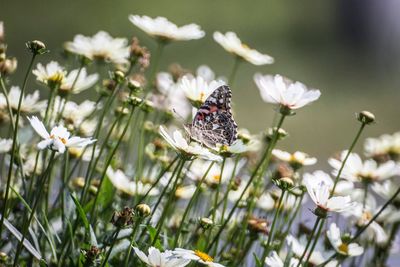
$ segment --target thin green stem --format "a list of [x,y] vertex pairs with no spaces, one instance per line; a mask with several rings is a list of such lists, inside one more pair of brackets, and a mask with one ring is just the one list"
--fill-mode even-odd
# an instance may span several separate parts
[[214,163],[215,162],[211,162],[208,168],[204,174],[202,178],[198,183],[196,189],[187,206],[183,214],[180,225],[176,234],[175,237],[173,248],[177,247],[177,246],[179,239],[181,233],[185,223],[185,220],[191,209],[201,189],[201,187],[208,174],[212,167]]
[[124,266],[127,267],[128,267],[129,263],[130,255],[131,255],[132,247],[135,241],[135,235],[139,226],[141,223],[143,219],[143,217],[139,217],[137,221],[136,222],[131,234],[130,239],[131,239],[130,244],[126,257]]
[[14,130],[13,135],[13,141],[11,151],[11,156],[7,180],[4,200],[3,207],[1,214],[2,214],[0,222],[0,235],[1,237],[5,217],[6,217],[7,212],[8,200],[10,188],[12,177],[12,172],[15,155],[15,151],[17,147],[18,128],[20,116],[20,111],[22,103],[22,100],[24,96],[26,86],[28,79],[30,73],[35,59],[37,55],[38,54],[34,53],[29,64],[23,83],[21,90],[17,108],[16,115]]
[[311,244],[312,241],[315,233],[316,233],[318,226],[321,220],[320,216],[319,218],[318,216],[314,224],[314,226],[310,235],[308,241],[304,250],[299,260],[297,267],[301,266],[301,264],[303,260],[306,255],[308,249]]
[[105,256],[105,257],[101,265],[101,267],[103,267],[107,265],[109,257],[118,237],[118,235],[121,229],[122,228],[118,227],[115,232],[114,235],[111,245]]
[[49,163],[46,170],[43,174],[41,179],[40,180],[40,184],[38,189],[36,193],[37,196],[31,209],[31,211],[28,220],[24,220],[23,228],[22,233],[22,237],[18,245],[14,259],[14,261],[13,266],[16,267],[18,264],[19,255],[20,255],[25,238],[35,213],[38,205],[42,196],[42,192],[46,183],[47,179],[50,175],[52,168],[54,164],[55,151],[52,151],[52,152],[49,159]]
[[231,71],[228,82],[229,86],[231,86],[232,88],[234,81],[235,77],[237,73],[239,66],[242,60],[241,59],[241,58],[236,56],[234,62],[234,64]]
[[334,184],[330,194],[330,196],[333,196],[334,192],[335,192],[336,186],[338,182],[347,160],[355,146],[362,132],[366,125],[365,123],[362,123],[361,126],[358,131],[355,138],[351,144],[344,159],[343,158],[342,164],[335,178]]
[[151,69],[148,81],[148,86],[150,90],[151,88],[153,83],[159,66],[159,64],[166,42],[157,40],[157,48],[154,54],[153,60],[151,63]]
[[319,237],[321,234],[322,230],[324,226],[324,219],[321,219],[321,221],[318,228],[317,233],[315,236],[314,241],[308,254],[306,259],[305,263],[306,267],[308,263],[315,248],[318,242]]
[[282,190],[282,192],[278,201],[278,205],[276,209],[268,236],[267,243],[264,249],[263,256],[262,254],[261,262],[264,262],[266,258],[270,251],[271,242],[274,235],[275,226],[281,210],[282,208],[282,204],[286,191],[287,190]]

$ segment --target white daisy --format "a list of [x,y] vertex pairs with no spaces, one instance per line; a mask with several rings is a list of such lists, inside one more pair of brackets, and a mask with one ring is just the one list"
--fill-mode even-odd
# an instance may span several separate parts
[[13,143],[12,139],[1,139],[0,137],[0,153],[6,153],[10,151],[12,147],[12,143]]
[[321,209],[327,211],[342,212],[352,208],[356,205],[351,200],[350,196],[339,196],[329,197],[330,193],[329,192],[329,186],[323,181],[312,181],[308,178],[304,183],[309,194],[314,203]]
[[196,24],[190,24],[179,27],[164,17],[157,17],[153,19],[147,16],[129,15],[129,20],[136,26],[151,36],[159,39],[169,41],[173,40],[178,41],[188,40],[199,39],[205,36],[205,32],[201,30],[200,26]]
[[241,139],[238,139],[234,141],[230,146],[226,145],[216,144],[216,147],[212,149],[222,154],[226,153],[229,154],[241,154],[253,151],[255,151],[259,150],[261,146],[261,142],[257,139],[253,138],[251,139],[246,142]]
[[87,89],[92,87],[98,80],[100,75],[96,74],[98,73],[89,75],[88,76],[86,68],[82,68],[80,73],[78,77],[77,77],[79,70],[77,69],[70,71],[63,81],[63,82],[60,87],[61,90],[70,92],[74,94],[77,94]]
[[327,232],[327,236],[331,244],[337,252],[343,255],[350,256],[350,257],[354,256],[358,256],[362,254],[364,251],[363,247],[362,247],[356,243],[352,243],[348,244],[343,242],[341,238],[340,230],[335,223],[331,223]]
[[317,161],[316,157],[311,157],[307,154],[303,152],[297,151],[292,154],[288,152],[277,149],[273,149],[272,153],[275,157],[281,160],[297,166],[305,166],[314,165]]
[[196,190],[197,189],[195,185],[191,184],[191,185],[180,186],[176,189],[175,193],[175,197],[179,199],[188,199],[192,198]]
[[279,75],[271,76],[273,75],[263,75],[258,73],[254,75],[254,80],[259,89],[262,99],[266,102],[281,105],[291,110],[298,109],[315,101],[319,98],[321,94],[319,90],[310,90],[303,84],[299,82],[293,82],[290,80]]
[[364,145],[365,154],[370,157],[378,157],[388,155],[390,156],[395,155],[399,155],[400,153],[400,132],[398,132],[391,135],[385,134],[383,135],[378,138],[367,138]]
[[92,60],[99,59],[116,64],[126,64],[129,62],[130,50],[127,39],[123,38],[114,38],[110,36],[107,32],[101,31],[91,37],[80,35],[76,35],[73,41],[65,43],[65,49],[70,52],[75,54],[84,56]]
[[177,248],[172,252],[176,255],[181,257],[185,259],[192,260],[196,261],[204,265],[212,267],[224,267],[224,265],[217,263],[215,263],[213,258],[207,254],[203,252],[198,250],[193,250],[195,251],[179,248]]
[[188,143],[184,138],[181,132],[177,130],[175,130],[172,137],[167,133],[163,126],[160,126],[160,134],[175,150],[183,155],[190,157],[199,157],[207,160],[216,161],[222,161],[221,157],[218,156],[210,152],[207,148],[203,147],[197,143]]
[[[150,190],[151,186],[150,184],[144,184],[140,181],[134,181],[129,178],[125,174],[123,171],[118,169],[114,171],[112,167],[108,167],[107,171],[106,172],[107,176],[115,188],[131,196],[140,195],[144,195]],[[149,196],[154,196],[158,194],[159,194],[159,190],[156,188],[154,188],[149,192]]]
[[[384,199],[388,200],[390,198],[395,194],[398,188],[398,183],[391,180],[385,180],[385,181],[381,183],[375,182],[371,187],[374,192],[375,190],[375,193]],[[396,201],[400,202],[400,196],[397,196],[395,200]]]
[[255,65],[260,65],[271,64],[275,61],[270,55],[262,54],[256,50],[250,48],[246,45],[241,42],[241,41],[234,32],[227,32],[223,34],[219,32],[214,32],[213,36],[215,41],[223,47],[227,51]]
[[52,87],[56,84],[60,85],[64,82],[67,72],[59,63],[55,61],[52,61],[45,66],[40,63],[38,63],[36,69],[31,72],[36,76],[37,80],[43,83]]
[[148,256],[136,247],[133,247],[134,250],[136,254],[142,262],[144,262],[147,266],[154,267],[183,267],[189,264],[191,260],[179,258],[174,256],[171,251],[160,252],[157,248],[151,247],[148,250]]
[[[43,100],[44,101],[39,101],[39,96],[40,98],[39,92],[37,89],[33,94],[29,94],[25,95],[22,99],[20,110],[22,113],[29,114],[40,112],[46,108],[47,101]],[[8,100],[10,105],[12,109],[16,111],[18,108],[18,104],[21,93],[20,87],[16,86],[12,86],[8,94]],[[7,105],[6,99],[4,95],[0,93],[0,109],[5,109]]]
[[60,153],[64,153],[67,147],[84,147],[93,143],[97,141],[90,138],[82,138],[74,136],[70,138],[70,134],[66,128],[62,126],[57,126],[52,129],[49,134],[43,123],[35,116],[28,118],[33,128],[44,140],[43,140],[36,145],[40,150],[47,148],[56,151]]
[[[355,153],[351,153],[348,158],[344,167],[341,174],[341,177],[350,181],[366,181],[370,182],[377,181],[381,181],[392,177],[400,174],[400,166],[393,161],[388,161],[379,165],[376,161],[370,159],[363,162],[359,155]],[[337,175],[339,170],[346,155],[348,151],[343,151],[339,160],[333,158],[329,159],[329,163],[334,169],[332,174]]]
[[[284,261],[281,259],[276,251],[272,251],[269,256],[265,259],[265,264],[269,267],[284,267]],[[291,258],[289,263],[288,267],[296,267],[298,264],[298,259],[295,258]]]
[[[305,173],[303,176],[303,184],[310,183],[315,183],[324,182],[328,187],[330,192],[332,191],[334,184],[334,182],[330,175],[320,170],[318,170],[312,173]],[[350,195],[354,188],[354,186],[353,182],[344,180],[339,180],[336,185],[334,194],[337,195]]]
[[194,77],[191,75],[186,75],[181,78],[178,86],[185,94],[188,99],[197,107],[204,103],[208,96],[216,89],[220,86],[226,84],[222,80],[214,81],[207,81],[201,76]]

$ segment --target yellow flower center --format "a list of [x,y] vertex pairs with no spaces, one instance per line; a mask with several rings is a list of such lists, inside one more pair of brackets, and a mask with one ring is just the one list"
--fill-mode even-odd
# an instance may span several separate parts
[[340,252],[344,254],[348,254],[348,245],[344,243],[341,244],[341,246],[340,244],[338,248],[339,252]]
[[219,182],[221,178],[221,176],[219,175],[215,175],[212,177],[215,181]]
[[200,101],[203,102],[205,101],[204,96],[205,98],[205,93],[204,92],[200,92]]
[[241,44],[243,48],[248,49],[250,49],[250,47],[246,44],[243,43]]
[[213,258],[207,254],[198,250],[195,250],[194,252],[196,256],[197,256],[202,260],[206,262],[213,262]]
[[370,221],[372,219],[372,215],[371,212],[367,211],[365,211],[362,215],[362,220],[365,221]]
[[49,77],[48,80],[49,81],[56,83],[61,83],[64,78],[64,73],[62,72],[56,72],[56,73]]
[[[62,138],[58,137],[59,140],[65,145],[67,141],[65,138]],[[50,135],[50,138],[53,139],[56,137],[54,135]]]

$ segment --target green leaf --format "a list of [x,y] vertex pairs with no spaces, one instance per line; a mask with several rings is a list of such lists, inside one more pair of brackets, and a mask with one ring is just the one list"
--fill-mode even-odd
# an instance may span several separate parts
[[154,247],[155,247],[160,250],[164,250],[159,238],[157,238],[156,242],[153,242],[157,233],[157,231],[153,226],[149,225],[147,225],[147,229],[151,239],[151,243],[154,243]]
[[[36,259],[41,260],[42,260],[42,257],[40,252],[36,250],[32,244],[26,239],[24,239],[23,244],[23,245]],[[5,217],[4,220],[4,224],[9,231],[17,238],[17,240],[21,241],[22,237],[22,235]],[[1,214],[0,216],[1,218]]]
[[90,225],[88,220],[86,216],[86,214],[81,205],[78,199],[76,198],[75,193],[71,193],[70,195],[75,204],[76,208],[78,212],[79,217],[80,217],[85,227],[87,233],[89,230]]
[[114,194],[114,187],[113,185],[108,178],[109,177],[105,177],[100,191],[98,197],[98,205],[102,207],[103,209],[107,207],[111,204],[114,199],[115,195]]
[[90,244],[94,246],[98,247],[98,244],[96,236],[93,229],[91,225],[89,225],[90,240]]
[[256,267],[262,267],[263,265],[261,261],[254,252],[253,254],[253,258],[254,257],[256,263]]

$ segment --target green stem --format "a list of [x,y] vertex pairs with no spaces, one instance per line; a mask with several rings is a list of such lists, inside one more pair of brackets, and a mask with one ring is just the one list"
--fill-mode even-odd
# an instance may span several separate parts
[[320,219],[323,221],[321,221],[317,231],[317,235],[316,233],[313,244],[308,254],[306,259],[305,266],[307,266],[313,252],[315,248],[317,243],[318,243],[319,235],[320,237],[324,224],[324,219]]
[[55,151],[52,151],[46,171],[43,174],[41,179],[40,179],[38,191],[36,193],[37,196],[31,209],[31,211],[28,220],[24,220],[23,228],[22,233],[22,237],[18,245],[14,259],[13,267],[14,265],[14,267],[18,266],[18,262],[19,256],[21,252],[23,244],[23,240],[24,241],[30,225],[34,216],[35,212],[40,201],[45,184],[54,164]]
[[152,85],[153,81],[154,83],[155,76],[157,72],[159,64],[166,42],[162,41],[157,41],[157,48],[154,54],[153,61],[152,63],[151,61],[151,70],[148,81],[148,88],[151,89]]
[[229,75],[228,85],[232,87],[234,82],[235,77],[237,73],[237,71],[241,62],[241,58],[236,56],[234,62],[234,64],[232,68],[230,76]]
[[184,226],[186,217],[190,211],[201,189],[201,187],[208,174],[214,163],[215,162],[211,162],[207,170],[204,174],[202,178],[198,183],[196,189],[187,206],[183,214],[179,228],[175,236],[175,238],[173,248],[176,248],[178,243],[179,237],[182,231],[183,227]]
[[126,257],[124,266],[127,267],[128,267],[129,263],[130,255],[131,255],[132,247],[135,241],[135,235],[137,230],[143,219],[142,217],[139,217],[132,231],[130,238],[131,239],[130,244]]
[[301,256],[298,263],[297,267],[301,266],[302,261],[306,255],[308,249],[311,244],[313,237],[316,232],[321,219],[322,218],[318,217],[317,218],[315,222],[314,226],[310,235],[307,243],[302,255]]
[[349,149],[345,157],[339,170],[337,175],[336,176],[332,190],[330,194],[330,196],[333,196],[334,192],[335,192],[336,186],[338,182],[345,165],[347,160],[350,155],[362,132],[366,125],[365,123],[362,123],[360,128],[359,129],[355,138],[351,144]]
[[12,178],[12,169],[15,156],[15,152],[17,145],[18,128],[20,116],[20,112],[22,101],[24,94],[29,75],[31,71],[34,61],[37,55],[35,52],[32,56],[31,60],[26,73],[25,76],[21,90],[17,108],[16,115],[14,130],[13,135],[13,141],[11,151],[11,156],[7,180],[4,200],[3,207],[1,214],[2,214],[0,222],[0,235],[1,237],[5,217],[6,217],[10,187]]
[[255,178],[259,176],[257,175],[262,175],[262,173],[259,173],[260,168],[265,169],[264,165],[268,166],[270,159],[271,159],[272,151],[278,139],[279,134],[279,130],[281,127],[286,116],[282,114],[274,133],[274,135],[266,150],[256,168],[250,178],[239,198],[235,203],[230,212],[227,218],[221,226],[211,243],[209,245],[207,249],[208,250],[213,246],[218,239],[220,235],[225,228],[229,221],[232,217],[241,200],[242,200],[247,190],[250,186]]
[[265,246],[263,254],[261,260],[261,262],[264,262],[266,258],[270,251],[270,247],[273,235],[274,235],[274,231],[276,223],[280,213],[282,204],[286,190],[282,190],[282,192],[278,201],[278,205],[275,211],[275,212],[271,227],[269,231],[267,242],[266,246]]
[[101,267],[107,266],[106,265],[108,262],[109,257],[114,246],[118,237],[118,235],[121,229],[122,228],[118,227],[115,232],[114,235],[111,245],[101,265]]

